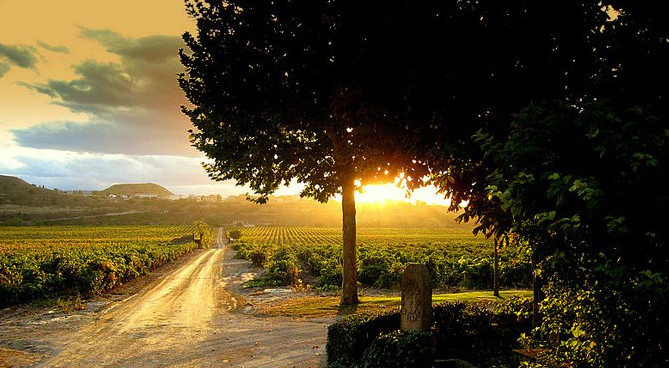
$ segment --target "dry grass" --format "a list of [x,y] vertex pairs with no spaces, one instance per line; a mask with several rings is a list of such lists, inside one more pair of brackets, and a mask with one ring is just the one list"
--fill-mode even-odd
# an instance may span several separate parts
[[[399,309],[401,301],[400,296],[360,296],[360,303],[356,306],[340,307],[338,296],[307,296],[300,298],[289,298],[272,304],[259,307],[257,314],[272,316],[283,316],[303,318],[326,317],[357,313],[377,313]],[[433,295],[432,300],[434,304],[449,302],[464,301],[468,302],[477,301],[492,301],[497,300],[490,291],[475,291],[471,292],[465,292]],[[525,290],[500,291],[501,299],[517,296],[531,298],[533,292]]]

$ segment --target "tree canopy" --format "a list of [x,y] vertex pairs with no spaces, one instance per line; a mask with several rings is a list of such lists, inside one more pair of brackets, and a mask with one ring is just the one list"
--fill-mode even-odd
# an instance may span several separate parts
[[[480,22],[468,40],[477,40],[492,47],[495,57],[483,61],[464,59],[446,62],[443,73],[433,73],[433,82],[454,88],[436,102],[418,97],[424,109],[411,122],[415,135],[408,144],[431,169],[434,183],[454,198],[453,208],[463,200],[468,201],[461,219],[479,221],[476,230],[491,233],[512,233],[516,245],[529,247],[536,263],[535,273],[546,282],[542,290],[546,294],[539,311],[543,315],[531,343],[549,348],[552,360],[575,366],[661,366],[667,363],[662,341],[668,339],[662,316],[667,314],[667,290],[666,221],[668,170],[667,143],[669,128],[666,101],[669,84],[666,68],[669,48],[667,28],[658,14],[665,14],[666,5],[622,1],[609,3],[574,1],[547,4],[516,2],[475,2],[469,9]],[[469,91],[462,104],[448,102],[458,98],[458,91]],[[533,33],[523,39],[520,29]],[[459,70],[455,77],[447,71]]]
[[355,212],[354,189],[367,182],[393,181],[401,170],[410,176],[413,168],[421,166],[401,149],[399,144],[407,127],[389,107],[401,101],[402,84],[394,66],[403,59],[394,44],[397,35],[404,37],[404,44],[410,45],[410,40],[394,27],[401,1],[357,3],[352,2],[299,0],[282,2],[266,1],[195,1],[187,3],[188,13],[197,20],[198,37],[185,33],[184,39],[189,50],[180,53],[186,72],[179,76],[180,85],[193,107],[184,109],[195,127],[191,134],[192,144],[213,160],[205,166],[210,176],[217,180],[234,179],[241,185],[247,185],[260,197],[255,200],[261,203],[282,184],[288,185],[293,179],[305,185],[302,195],[325,201],[335,194],[342,194],[344,253],[344,280],[342,303],[357,303],[355,249]]
[[[270,193],[293,179],[306,185],[302,194],[323,201],[341,192],[344,228],[344,282],[341,303],[355,303],[355,205],[352,194],[358,184],[392,179],[403,171],[411,188],[431,182],[452,198],[452,210],[467,200],[461,219],[478,221],[477,232],[512,235],[514,245],[531,248],[537,273],[545,282],[541,321],[532,342],[550,348],[554,359],[575,366],[660,366],[667,363],[662,342],[666,341],[667,279],[666,241],[668,106],[669,29],[664,19],[668,4],[627,0],[550,2],[499,0],[422,2],[401,0],[357,2],[340,0],[234,1],[189,1],[188,11],[198,22],[198,35],[184,35],[189,51],[180,52],[186,71],[178,79],[193,107],[183,109],[194,124],[191,142],[213,160],[205,167],[214,180],[234,179],[253,188],[262,203]],[[548,336],[557,336],[559,341],[548,342]]]

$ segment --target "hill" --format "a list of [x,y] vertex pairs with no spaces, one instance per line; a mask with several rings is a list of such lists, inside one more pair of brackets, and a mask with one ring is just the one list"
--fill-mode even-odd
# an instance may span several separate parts
[[140,198],[145,197],[169,198],[175,194],[160,185],[152,183],[140,183],[136,184],[117,184],[113,185],[97,193],[106,196],[117,196],[138,197]]
[[7,204],[22,205],[37,206],[61,204],[68,199],[66,195],[56,190],[47,189],[33,185],[17,177],[7,176],[0,175],[0,204]]

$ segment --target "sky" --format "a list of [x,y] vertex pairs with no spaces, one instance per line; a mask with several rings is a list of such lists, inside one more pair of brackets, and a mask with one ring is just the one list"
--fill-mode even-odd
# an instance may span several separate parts
[[[195,32],[195,22],[186,14],[183,0],[0,0],[0,174],[20,177],[30,183],[49,188],[99,190],[116,183],[156,182],[179,194],[211,194],[234,195],[247,193],[249,189],[236,186],[234,182],[215,182],[209,179],[201,164],[206,158],[189,144],[188,137],[190,123],[179,107],[187,103],[175,77],[182,69],[177,52],[183,45],[181,35],[186,31]],[[413,198],[430,202],[434,188],[416,194]],[[404,194],[389,187],[377,189],[377,197],[386,191],[399,198]],[[300,185],[279,189],[278,194],[298,194]]]

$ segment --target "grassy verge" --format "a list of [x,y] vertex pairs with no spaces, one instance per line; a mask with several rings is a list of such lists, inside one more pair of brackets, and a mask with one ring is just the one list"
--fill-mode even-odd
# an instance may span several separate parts
[[[308,296],[301,298],[290,298],[271,305],[259,307],[258,313],[263,315],[276,316],[302,317],[306,318],[321,317],[331,317],[339,315],[359,313],[377,313],[400,308],[401,300],[400,296],[360,296],[360,303],[356,306],[340,307],[339,302],[339,297],[333,296]],[[435,294],[432,298],[433,304],[461,301],[465,302],[478,301],[492,301],[497,300],[490,291],[475,291],[444,294]],[[500,292],[500,300],[515,296],[531,298],[533,292],[525,290],[509,290]]]

